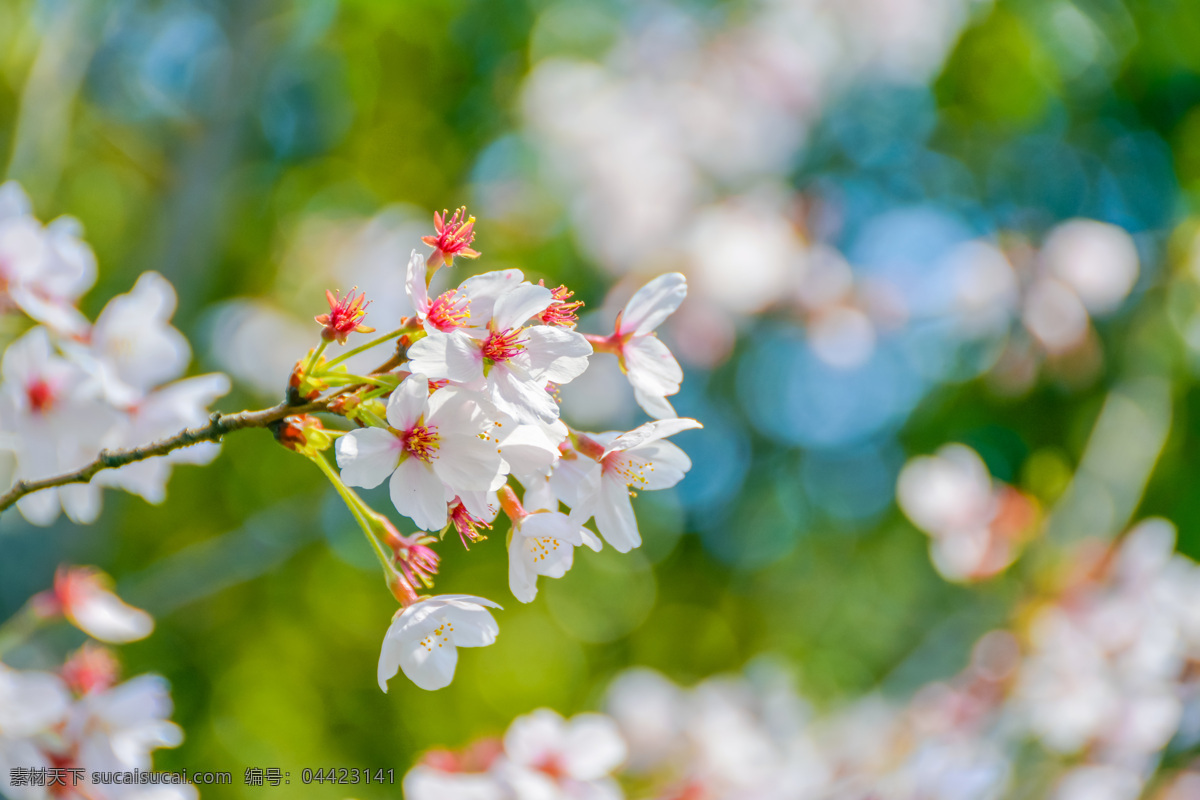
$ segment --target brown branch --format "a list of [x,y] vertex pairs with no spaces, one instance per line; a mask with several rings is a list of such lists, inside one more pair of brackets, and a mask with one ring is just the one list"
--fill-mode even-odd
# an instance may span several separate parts
[[0,513],[28,494],[45,489],[76,483],[87,483],[101,470],[119,467],[153,457],[165,455],[175,450],[208,441],[217,441],[226,433],[247,428],[265,428],[288,416],[326,410],[328,399],[306,404],[290,404],[286,402],[267,409],[229,414],[213,413],[207,425],[183,430],[173,436],[139,447],[116,450],[102,450],[94,461],[75,471],[39,480],[19,480],[0,497]]

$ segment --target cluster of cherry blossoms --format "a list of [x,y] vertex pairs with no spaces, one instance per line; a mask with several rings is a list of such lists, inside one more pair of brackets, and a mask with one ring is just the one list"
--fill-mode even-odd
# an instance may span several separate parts
[[[1193,797],[1200,784],[1200,765],[1185,758],[1200,739],[1200,624],[1200,566],[1175,552],[1172,525],[1154,518],[1139,524],[1114,545],[1087,540],[1063,562],[1067,567],[1048,581],[1047,593],[1013,618],[1010,628],[987,632],[972,646],[966,668],[950,679],[928,682],[905,700],[877,693],[828,711],[818,711],[793,688],[789,675],[768,661],[753,663],[742,678],[713,678],[685,690],[652,670],[636,668],[619,675],[608,689],[605,718],[585,714],[567,727],[551,711],[516,720],[501,744],[484,741],[462,754],[428,753],[408,775],[405,785],[411,800],[434,798],[584,797],[728,800],[995,800],[1015,796],[1075,800],[1180,800]],[[538,794],[514,793],[508,778],[511,763],[540,772],[539,781],[554,788]],[[520,744],[534,720],[559,732],[533,756]],[[617,734],[600,733],[607,717]]]
[[[161,501],[173,462],[205,463],[216,457],[219,435],[242,426],[270,427],[281,443],[311,459],[333,483],[379,558],[389,588],[402,605],[385,638],[377,674],[382,688],[399,668],[423,689],[441,688],[452,680],[459,647],[489,645],[497,634],[490,600],[467,595],[421,596],[432,584],[440,560],[430,545],[452,528],[466,547],[483,539],[502,512],[508,519],[509,583],[521,603],[536,598],[538,577],[561,578],[572,566],[576,546],[600,550],[603,541],[622,553],[642,544],[630,495],[675,486],[692,463],[668,438],[700,424],[677,416],[668,398],[680,390],[682,369],[654,331],[681,305],[687,290],[684,276],[671,272],[654,279],[631,298],[608,335],[585,335],[575,330],[580,303],[564,285],[552,289],[512,268],[469,277],[454,288],[432,295],[430,284],[437,269],[474,257],[474,219],[465,210],[435,215],[428,259],[414,251],[400,271],[412,311],[392,330],[334,356],[328,348],[346,346],[352,336],[377,332],[364,322],[375,302],[356,290],[326,293],[328,312],[316,316],[320,343],[296,363],[284,386],[285,402],[271,410],[213,417],[206,429],[187,430],[208,420],[207,406],[230,388],[223,374],[177,380],[187,367],[191,348],[169,321],[177,301],[169,282],[153,272],[143,275],[130,293],[112,299],[93,325],[72,305],[95,278],[95,259],[67,222],[43,227],[32,218],[20,188],[8,183],[0,200],[0,269],[4,269],[7,302],[37,323],[6,349],[0,364],[0,446],[12,457],[17,505],[30,521],[49,525],[62,507],[75,522],[92,522],[100,509],[100,485],[121,487],[154,502]],[[613,355],[651,421],[630,431],[594,433],[573,429],[560,418],[558,389],[583,374],[595,352]],[[396,511],[411,520],[418,532],[406,535],[354,491],[385,484]],[[326,428],[313,413],[335,414],[353,425],[351,430]],[[358,366],[378,347],[390,353],[374,370]]]
[[[473,220],[462,211],[435,216],[436,233],[424,239],[434,250],[428,259],[414,251],[407,264],[406,289],[413,311],[397,329],[327,360],[330,343],[345,344],[350,334],[375,332],[365,324],[369,301],[352,291],[343,297],[328,293],[329,311],[315,318],[322,326],[322,343],[295,365],[289,393],[295,403],[316,403],[356,424],[351,431],[328,430],[311,415],[288,417],[277,431],[281,441],[314,461],[335,485],[380,558],[388,585],[402,605],[385,638],[377,674],[382,689],[398,669],[424,689],[437,689],[451,683],[459,648],[490,645],[499,631],[490,611],[497,603],[471,595],[420,596],[432,583],[440,561],[430,545],[453,529],[465,547],[483,539],[502,512],[508,519],[509,584],[519,602],[535,600],[538,577],[561,578],[573,564],[575,547],[602,548],[602,540],[621,553],[641,544],[630,495],[675,486],[692,464],[685,454],[666,438],[700,424],[676,417],[667,397],[678,392],[683,372],[654,330],[681,304],[687,292],[683,276],[671,272],[648,283],[628,302],[610,334],[586,336],[575,330],[579,306],[568,289],[532,283],[516,268],[480,274],[434,296],[429,288],[436,269],[462,257],[475,258]],[[573,429],[561,419],[557,389],[582,375],[595,351],[614,354],[644,409],[655,419],[629,432],[590,433]],[[412,521],[419,532],[406,536],[353,490],[385,485],[394,509]],[[345,363],[353,356],[386,343],[392,356],[367,375],[352,374]],[[338,471],[325,456],[332,449]],[[593,519],[598,535],[585,527]]]
[[[166,682],[158,675],[145,674],[118,683],[119,663],[110,650],[91,641],[68,657],[56,671],[12,669],[0,662],[0,794],[13,800],[85,799],[90,800],[195,800],[199,794],[189,783],[122,783],[113,781],[113,774],[150,771],[152,750],[178,746],[184,737],[180,728],[169,720],[172,704]],[[53,588],[34,596],[17,616],[0,628],[0,654],[24,642],[37,628],[64,619],[100,642],[119,644],[144,638],[153,630],[153,620],[145,612],[127,605],[112,590],[106,575],[91,568],[63,568],[56,575]]]
[[[102,450],[140,446],[208,420],[208,406],[231,388],[225,375],[213,374],[183,379],[192,355],[186,338],[169,323],[177,304],[173,286],[158,273],[143,273],[130,292],[111,299],[92,324],[75,305],[96,280],[96,259],[80,236],[78,223],[64,216],[45,226],[31,215],[28,198],[15,182],[0,185],[0,275],[3,310],[20,313],[34,324],[7,345],[0,360],[0,484],[37,481],[79,469],[94,461]],[[101,511],[101,486],[120,488],[157,503],[162,501],[173,463],[207,464],[219,453],[217,444],[205,443],[161,457],[105,471],[90,482],[53,487],[21,497],[16,504],[27,520],[41,526],[53,523],[62,509],[75,522],[92,523]]]
[[624,795],[612,775],[628,758],[628,746],[613,719],[601,714],[582,714],[566,720],[552,710],[543,708],[514,720],[501,740],[481,741],[463,753],[436,751],[430,753],[406,775],[403,785],[406,800],[455,800],[469,798],[476,800],[524,800],[528,798],[596,800],[620,800]]

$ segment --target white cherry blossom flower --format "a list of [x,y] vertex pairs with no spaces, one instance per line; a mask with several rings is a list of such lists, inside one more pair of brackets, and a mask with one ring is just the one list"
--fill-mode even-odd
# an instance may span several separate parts
[[651,417],[662,419],[678,416],[666,397],[678,393],[683,377],[682,369],[667,347],[658,338],[655,331],[681,304],[687,293],[687,283],[684,274],[674,272],[659,276],[637,291],[618,316],[613,334],[607,338],[591,338],[597,349],[615,354],[634,391],[637,402]]
[[92,329],[88,354],[92,357],[91,366],[100,381],[106,396],[115,404],[122,407],[135,404],[152,388],[183,375],[191,358],[191,349],[185,337],[169,323],[177,305],[177,296],[170,282],[154,271],[141,274],[130,293],[116,296],[105,305]]
[[458,647],[479,647],[493,644],[498,633],[498,627],[487,608],[501,608],[498,604],[484,598],[461,594],[450,594],[423,599],[396,613],[384,639],[378,669],[378,681],[381,689],[386,693],[388,681],[399,669],[421,689],[436,690],[449,685],[455,672]]
[[[139,402],[125,410],[125,414],[107,434],[104,445],[108,448],[136,447],[176,433],[182,429],[204,425],[210,417],[209,406],[230,391],[231,385],[228,377],[218,372],[179,380],[146,394]],[[159,457],[152,458],[100,472],[92,481],[98,485],[119,488],[139,496],[151,503],[162,503],[166,497],[166,486],[174,464],[206,465],[219,455],[221,445],[216,442],[201,442]]]
[[181,728],[169,719],[173,706],[166,681],[158,675],[141,675],[114,687],[85,694],[74,707],[66,727],[66,735],[77,744],[77,760],[89,771],[149,769],[151,751],[158,748],[179,746],[183,738]]
[[[537,579],[539,575],[554,578],[561,578],[572,567],[575,547],[585,545],[595,551],[601,550],[601,542],[589,531],[563,513],[554,509],[535,507],[528,492],[525,500],[530,503],[531,511],[518,506],[509,511],[512,516],[512,529],[508,548],[510,589],[518,600],[525,603],[532,602],[537,594]],[[512,498],[500,500],[508,511],[515,500],[515,496],[507,486],[502,491]]]
[[619,800],[624,795],[610,775],[627,758],[627,747],[613,719],[599,714],[580,714],[566,721],[553,710],[543,708],[513,721],[504,737],[505,761],[497,767],[512,787],[516,797],[550,800]]
[[[445,379],[464,386],[483,390],[500,411],[523,423],[552,422],[559,416],[558,405],[548,390],[550,385],[567,383],[584,372],[593,349],[583,336],[569,329],[546,325],[525,325],[529,320],[544,311],[553,301],[552,290],[524,282],[513,285],[509,275],[489,273],[470,286],[465,281],[463,289],[471,294],[471,329],[432,332],[409,347],[410,369],[434,379]],[[488,315],[487,303],[493,297],[494,301]]]
[[[679,482],[691,467],[691,460],[680,448],[664,439],[679,432],[704,427],[693,419],[668,419],[647,423],[628,433],[609,432],[580,438],[582,454],[573,464],[578,481],[573,492],[572,518],[581,525],[594,516],[601,536],[619,552],[626,552],[642,544],[630,498],[630,486],[642,490],[654,490],[670,488]],[[556,472],[563,469],[565,458]]]
[[427,377],[415,373],[404,380],[389,398],[386,414],[390,429],[369,428],[352,431],[337,439],[336,454],[343,480],[349,485],[372,489],[390,476],[389,491],[396,508],[424,530],[439,530],[447,525],[447,502],[463,492],[481,492],[497,488],[507,470],[494,442],[486,437],[492,427],[470,394],[455,387],[444,387],[429,395]]
[[[0,363],[3,384],[0,388],[0,428],[8,433],[16,464],[14,479],[37,480],[79,468],[92,460],[101,448],[105,436],[118,418],[118,412],[99,397],[95,386],[79,366],[59,356],[51,342],[47,329],[40,326],[31,330],[7,348]],[[93,484],[73,484],[32,493],[20,499],[16,506],[31,523],[44,526],[55,522],[61,508],[76,522],[91,523],[100,512],[100,486]]]
[[62,217],[43,227],[31,214],[28,197],[16,182],[10,181],[0,186],[0,279],[5,287],[6,299],[34,319],[63,334],[80,335],[87,331],[87,321],[75,306],[77,299],[94,284],[96,277],[96,261],[91,249],[80,240],[80,225],[72,218]]

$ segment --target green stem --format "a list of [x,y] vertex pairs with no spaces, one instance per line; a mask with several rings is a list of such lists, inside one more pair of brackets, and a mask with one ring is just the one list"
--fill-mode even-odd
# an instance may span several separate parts
[[327,368],[332,367],[360,353],[398,337],[408,329],[406,325],[400,328],[343,353],[326,364]]
[[328,340],[322,339],[320,345],[315,349],[306,366],[303,376],[305,378],[310,376],[320,357],[329,344]]
[[29,602],[0,626],[0,656],[25,641],[45,623],[46,619],[43,615],[37,613],[32,602]]
[[332,483],[348,507],[365,534],[382,566],[389,584],[395,571],[390,559],[375,534],[366,511],[366,505],[357,494],[343,483],[338,475],[323,456],[317,454],[309,457]]

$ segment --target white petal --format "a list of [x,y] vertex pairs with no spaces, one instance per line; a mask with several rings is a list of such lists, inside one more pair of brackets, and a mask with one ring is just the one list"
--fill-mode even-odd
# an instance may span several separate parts
[[667,347],[654,335],[633,337],[622,349],[624,366],[631,385],[647,394],[663,397],[677,393],[683,378],[682,369]]
[[395,391],[393,391],[387,403],[386,416],[388,424],[400,431],[407,432],[414,426],[425,410],[429,396],[429,384],[425,375],[414,373],[402,381]]
[[612,452],[619,450],[628,450],[641,445],[667,437],[686,430],[702,428],[701,424],[695,420],[684,418],[675,418],[649,422],[628,433],[623,434],[612,441],[606,448],[604,452],[605,457]]
[[433,462],[433,469],[441,480],[456,493],[460,490],[469,491],[486,491],[490,489],[498,476],[506,473],[506,466],[494,442],[467,434],[452,433],[441,436],[440,447]]
[[636,518],[633,511],[627,486],[618,480],[605,476],[601,481],[601,498],[595,509],[595,515],[597,526],[601,535],[618,552],[627,552],[641,544],[641,538],[637,528]]
[[378,485],[396,470],[402,449],[401,441],[389,432],[380,428],[366,428],[348,432],[337,439],[335,447],[336,459],[340,469],[342,480],[349,486],[372,488]]
[[470,383],[483,376],[482,355],[478,344],[459,329],[448,333],[437,332],[429,334],[412,345],[408,351],[409,362],[408,369],[412,372],[425,375],[432,379],[446,379],[460,383]]
[[64,611],[76,626],[94,638],[111,643],[125,643],[143,639],[153,631],[154,619],[146,612],[126,604],[116,595],[98,586],[94,591],[90,591],[70,608]]
[[634,393],[635,399],[639,406],[651,417],[657,419],[672,419],[678,416],[672,405],[662,396],[652,395],[635,388]]
[[485,273],[468,278],[459,286],[459,294],[470,300],[471,325],[475,327],[486,326],[493,316],[494,307],[499,297],[523,281],[524,277],[520,270],[511,269]]
[[29,494],[17,501],[17,508],[25,519],[33,525],[44,527],[53,524],[59,515],[61,508],[57,488],[52,488]]
[[419,317],[423,319],[428,312],[430,304],[426,282],[426,265],[424,256],[413,250],[407,267],[406,282],[406,290],[411,304]]
[[447,508],[444,485],[429,465],[418,459],[410,457],[403,460],[392,475],[389,485],[390,496],[397,510],[412,520],[416,526],[429,531],[439,530],[447,524]]
[[[451,638],[455,645],[461,647],[480,647],[493,644],[498,634],[499,628],[491,614],[477,603],[466,601],[454,601],[448,603],[442,614],[444,619],[453,625]],[[500,608],[497,604],[484,600],[490,606]]]
[[399,652],[399,666],[406,676],[420,688],[431,691],[443,688],[452,682],[457,662],[457,648],[448,643],[436,643],[428,648],[415,643]]
[[538,424],[514,424],[500,430],[507,432],[499,443],[501,454],[509,464],[512,472],[520,477],[546,476],[561,456],[556,442],[547,431],[545,426]]
[[624,333],[646,334],[654,330],[672,313],[676,310],[686,296],[687,291],[686,278],[681,273],[676,272],[662,275],[642,287],[627,303],[621,317],[619,332]]
[[545,287],[531,284],[520,284],[501,295],[496,301],[493,313],[494,330],[502,331],[519,327],[533,316],[545,310],[553,300],[551,290]]
[[533,567],[531,556],[526,546],[528,542],[523,536],[513,535],[508,545],[509,567],[509,584],[511,592],[517,600],[523,603],[530,603],[536,598],[537,590],[536,580],[537,574]]
[[541,708],[527,715],[516,718],[511,724],[504,736],[504,751],[513,762],[519,765],[533,767],[538,766],[547,755],[558,753],[562,744],[565,724],[563,718],[556,712],[547,708]]
[[530,376],[541,380],[564,385],[585,372],[593,349],[581,334],[563,328],[547,326],[535,326],[526,329],[523,334],[527,340],[526,351],[530,361]]
[[555,511],[543,511],[532,513],[523,520],[519,526],[520,535],[527,538],[554,538],[576,547],[583,543],[580,526],[572,522],[565,514]]
[[490,372],[488,378],[489,397],[501,411],[523,423],[552,422],[558,418],[559,410],[554,398],[547,392],[545,384],[524,380],[503,364],[497,364]]
[[89,483],[67,485],[60,488],[60,497],[63,509],[71,520],[78,524],[91,524],[98,518],[102,505],[102,489],[97,485]]
[[638,447],[626,452],[626,457],[649,463],[640,472],[643,479],[642,488],[646,490],[657,490],[669,488],[677,484],[691,468],[692,464],[691,460],[681,448],[669,442],[658,440]]
[[595,780],[607,776],[617,768],[627,757],[627,747],[613,718],[600,714],[580,714],[570,720],[562,745],[568,772],[575,779],[585,781]]

